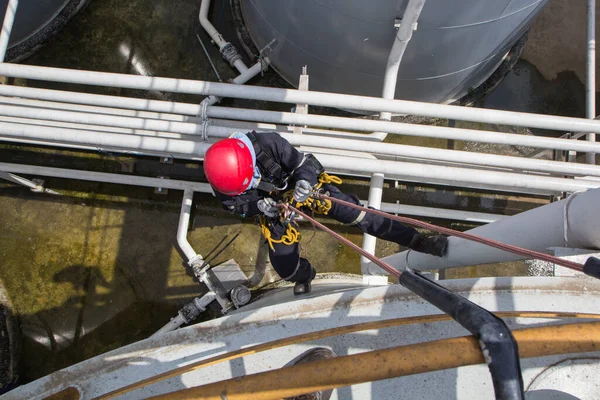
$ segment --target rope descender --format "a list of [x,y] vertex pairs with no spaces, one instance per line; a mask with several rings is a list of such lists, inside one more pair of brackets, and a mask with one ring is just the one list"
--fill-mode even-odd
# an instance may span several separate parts
[[342,184],[342,179],[336,176],[327,174],[326,172],[322,172],[318,178],[318,182],[314,185],[312,194],[305,202],[296,202],[293,197],[293,190],[287,191],[284,195],[284,202],[298,208],[307,208],[318,214],[327,215],[332,206],[332,202],[329,200],[321,197],[323,193],[322,185],[327,184]]

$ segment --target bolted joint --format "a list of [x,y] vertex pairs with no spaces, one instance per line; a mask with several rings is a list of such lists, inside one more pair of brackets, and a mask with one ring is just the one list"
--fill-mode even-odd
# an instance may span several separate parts
[[182,307],[182,308],[178,313],[185,322],[187,324],[195,320],[206,308],[199,308],[195,302],[196,301],[192,301]]
[[232,44],[228,42],[222,47],[220,51],[223,58],[226,61],[233,67],[236,60],[241,60],[241,56],[237,50]]

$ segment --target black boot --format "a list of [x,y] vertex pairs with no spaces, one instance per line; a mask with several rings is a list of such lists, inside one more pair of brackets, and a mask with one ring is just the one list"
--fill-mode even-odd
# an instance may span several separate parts
[[[294,295],[301,295],[310,293],[312,288],[311,287],[311,283],[314,278],[315,278],[316,274],[316,270],[310,266],[311,270],[312,270],[311,273],[310,278],[304,281],[300,282],[296,282],[294,287],[293,290]],[[303,259],[301,259],[301,263]]]
[[448,242],[448,238],[441,235],[437,235],[426,237],[418,234],[413,237],[413,239],[408,247],[415,251],[422,253],[429,254],[439,257],[443,257],[447,251]]

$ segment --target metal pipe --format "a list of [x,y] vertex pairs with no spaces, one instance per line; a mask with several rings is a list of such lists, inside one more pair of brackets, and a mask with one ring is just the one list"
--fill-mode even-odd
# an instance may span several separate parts
[[186,188],[184,191],[183,196],[178,227],[177,234],[177,243],[187,259],[189,265],[191,266],[202,262],[202,257],[196,253],[187,239],[187,234],[189,227],[189,222],[194,192],[193,190]]
[[[426,0],[409,0],[400,23],[395,39],[387,61],[383,87],[382,98],[387,99],[394,99],[395,95],[398,73],[401,62],[407,46],[411,39],[413,32],[417,27],[417,22]],[[382,120],[391,120],[392,113],[388,112],[381,112],[379,118]]]
[[209,291],[201,297],[197,297],[182,308],[174,318],[173,318],[165,325],[151,336],[151,338],[173,331],[181,327],[182,325],[191,323],[196,319],[199,314],[205,311],[207,306],[213,301],[217,299],[217,295],[213,291]]
[[[383,194],[384,175],[380,173],[372,173],[370,181],[370,185],[368,197],[368,206],[378,209],[381,209],[381,202]],[[362,249],[374,256],[376,248],[377,238],[371,235],[363,234]],[[361,256],[361,270],[367,266],[371,261],[364,256]]]
[[66,179],[76,179],[88,181],[109,183],[157,188],[158,187],[175,190],[183,190],[188,189],[196,192],[213,193],[209,184],[200,182],[176,180],[119,174],[107,173],[79,170],[65,169],[32,165],[5,163],[0,163],[0,170],[2,171],[35,176],[47,176]]
[[[547,253],[550,247],[569,247],[587,249],[600,249],[600,217],[596,211],[597,206],[600,202],[600,189],[584,191],[570,199],[556,202],[489,224],[468,231],[468,233],[533,250]],[[519,260],[523,257],[476,243],[452,237],[449,240],[447,256],[440,258],[411,251],[399,253],[382,259],[402,271],[408,267],[419,270],[430,270]],[[371,263],[368,269],[369,273],[380,274],[380,269]]]
[[[380,210],[391,214],[396,214],[409,215],[429,218],[444,219],[477,223],[489,223],[510,217],[504,215],[476,212],[437,208],[425,207],[408,205],[393,203],[381,203]],[[364,204],[368,203],[365,201],[360,201]]]
[[0,178],[29,188],[35,191],[44,191],[43,186],[14,174],[5,172],[0,170]]
[[[333,148],[342,150],[365,151],[375,154],[466,164],[531,171],[538,171],[564,175],[568,174],[582,176],[600,176],[600,166],[573,163],[569,164],[553,161],[459,151],[412,146],[339,139],[330,140],[319,137],[281,133],[282,136],[295,146],[309,146]],[[24,118],[49,120],[82,124],[107,125],[114,127],[133,129],[128,133],[148,133],[143,131],[148,130],[177,133],[187,135],[196,135],[204,128],[201,123],[176,121],[176,116],[172,116],[169,121],[125,116],[118,116],[90,113],[98,108],[85,107],[80,110],[77,105],[66,105],[65,107],[88,112],[81,112],[34,108],[5,105],[0,110],[0,115]],[[553,139],[549,144],[546,137],[533,138],[535,142],[554,147],[569,147],[580,144],[596,146],[600,148],[600,144],[560,139]],[[209,115],[235,117],[234,110],[244,114],[248,111],[250,119],[255,113],[250,110],[225,108],[225,113],[221,107],[214,107],[207,111]],[[238,129],[230,129],[210,127],[208,133],[213,136],[225,137]],[[276,114],[293,114],[289,113],[267,112],[258,111],[258,117],[268,115],[270,121],[281,120]],[[346,124],[349,120],[349,126],[367,121],[332,117]],[[17,101],[28,105],[47,105],[47,102],[36,103],[35,101],[17,99]],[[513,136],[512,142],[519,142],[521,135],[499,134]],[[125,110],[121,112],[117,109],[118,114],[130,114],[136,112]],[[61,107],[61,105],[52,105],[52,107]],[[434,127],[422,126],[426,129]]]
[[[575,150],[586,152],[591,150],[589,145],[593,146],[592,150],[600,152],[600,145],[566,139],[539,137],[484,131],[422,125],[405,124],[388,122],[386,126],[371,124],[379,121],[350,118],[346,118],[311,115],[298,116],[297,114],[268,111],[239,109],[222,107],[211,107],[209,117],[242,120],[251,120],[272,123],[307,125],[317,125],[339,129],[360,130],[371,132],[377,129],[387,129],[393,133],[408,135],[512,145],[520,145],[541,148],[564,150]],[[0,95],[30,97],[61,102],[70,102],[80,104],[92,104],[110,107],[116,106],[129,109],[144,110],[167,114],[165,119],[174,114],[197,115],[202,111],[200,105],[100,95],[0,85]],[[347,132],[339,132],[339,134],[350,134],[353,138],[361,136]],[[364,135],[364,139],[368,139],[368,135]],[[440,149],[428,149],[435,151]]]
[[347,109],[417,115],[494,124],[524,126],[542,129],[600,133],[600,122],[586,119],[514,112],[399,100],[393,100],[361,96],[322,92],[238,85],[201,81],[111,73],[32,66],[19,64],[0,63],[0,75],[19,78],[92,85],[204,95],[215,95],[221,97],[241,98],[255,100],[314,105]]
[[[200,114],[201,108],[199,104],[179,103],[165,101],[102,95],[77,92],[75,97],[72,92],[16,86],[0,85],[0,95],[21,97],[45,100],[72,104],[58,104],[49,102],[46,104],[55,104],[52,108],[77,110],[74,104],[102,106],[96,112],[102,114],[112,114],[129,116],[142,116],[144,112],[156,113],[156,119],[189,120],[187,117],[178,115],[179,114],[195,117]],[[324,135],[338,137],[345,137],[362,140],[376,140],[368,135],[350,132],[315,129],[304,129],[305,134],[316,135]],[[239,125],[240,121],[227,121]],[[274,124],[270,130],[277,130]],[[140,111],[138,115],[133,110]],[[112,107],[121,107],[119,109]]]
[[[501,133],[436,126],[411,124],[363,119],[324,116],[311,114],[306,115],[284,112],[218,107],[213,107],[208,110],[209,117],[239,120],[287,124],[319,126],[359,131],[373,131],[386,132],[404,135],[491,143],[566,150],[589,151],[600,151],[600,143],[594,143],[564,139]],[[583,120],[594,125],[600,121]]]
[[[587,77],[586,98],[587,102],[586,113],[587,118],[592,119],[596,119],[596,106],[595,102],[596,98],[596,59],[595,38],[596,0],[588,0],[587,15]],[[590,152],[586,154],[586,163],[596,165],[596,153]],[[596,142],[596,134],[591,133],[587,135],[587,140],[591,142]]]
[[[600,181],[575,180],[542,176],[534,176],[492,171],[480,171],[475,174],[471,169],[372,159],[362,159],[358,164],[355,157],[337,156],[329,154],[320,154],[319,158],[325,167],[336,172],[365,173],[376,171],[408,181],[426,182],[447,185],[471,187],[507,191],[522,191],[536,193],[545,193],[570,192],[600,186]],[[8,123],[2,123],[0,127],[0,136],[18,137],[34,140],[46,140],[58,144],[63,142],[105,148],[117,147],[141,152],[148,151],[161,152],[166,155],[173,154],[186,154],[201,158],[211,143],[180,139],[174,139],[146,136],[138,136],[71,129]],[[223,132],[231,132],[228,127]]]
[[[210,6],[211,0],[202,0],[199,13],[199,20],[201,25],[204,29],[209,35],[218,47],[222,54],[224,49],[228,46],[232,46],[231,43],[227,42],[223,37],[211,23],[208,18],[208,14]],[[244,73],[248,69],[241,59],[241,57],[233,61],[233,65],[240,73]]]
[[0,63],[4,62],[9,43],[10,37],[14,23],[19,1],[17,0],[9,0],[7,6],[2,27],[0,34]]
[[326,154],[320,154],[318,158],[326,169],[351,173],[363,173],[373,171],[377,171],[391,177],[397,177],[405,181],[435,183],[444,185],[485,188],[491,190],[509,191],[522,190],[533,193],[556,193],[560,191],[571,192],[599,187],[600,181],[586,180],[575,180],[542,176],[527,176],[511,173],[492,171],[474,171],[470,169],[462,168],[380,160],[362,159],[358,162],[355,158],[345,157]]

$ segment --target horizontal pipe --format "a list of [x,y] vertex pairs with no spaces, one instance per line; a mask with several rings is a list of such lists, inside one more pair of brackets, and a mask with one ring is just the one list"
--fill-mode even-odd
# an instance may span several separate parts
[[64,142],[100,148],[118,147],[141,152],[146,150],[160,152],[166,156],[173,154],[187,154],[191,156],[202,157],[210,146],[210,143],[198,141],[147,136],[130,135],[73,129],[9,123],[1,123],[0,128],[0,136],[16,137],[33,140],[42,140],[50,142]]
[[[89,111],[101,114],[112,114],[126,116],[133,116],[180,121],[188,121],[187,116],[196,117],[201,111],[200,104],[178,103],[158,100],[154,100],[73,92],[8,85],[0,85],[0,96],[9,96],[45,100],[50,102],[28,103],[37,107],[44,107],[51,104],[48,108],[64,109],[78,111],[76,104],[102,106],[93,110],[79,109],[79,111]],[[337,137],[346,137],[364,140],[376,140],[376,138],[360,133],[346,132],[338,130],[333,131],[329,130],[305,129],[305,133],[311,135],[325,135]],[[156,113],[152,117],[144,112]],[[66,104],[58,104],[53,102],[61,102]],[[137,115],[133,110],[140,111]],[[7,99],[9,103],[13,99]]]
[[[311,146],[364,152],[401,157],[444,161],[456,163],[478,165],[488,167],[508,168],[526,171],[537,171],[563,175],[600,176],[600,166],[516,157],[451,150],[383,143],[358,141],[350,139],[327,139],[321,137],[280,133],[295,146]],[[132,129],[133,131],[122,133],[143,133],[136,130],[148,130],[177,133],[189,135],[198,134],[203,128],[202,124],[192,122],[170,121],[142,118],[120,115],[108,115],[91,113],[92,109],[85,108],[79,111],[70,111],[14,106],[3,106],[0,110],[0,115],[24,118],[41,119],[73,123],[101,125],[106,124],[112,127]],[[34,106],[48,104],[25,99],[24,104]],[[220,113],[221,107],[210,109],[209,114]],[[559,139],[565,141],[567,145],[582,143],[578,141],[571,141]],[[232,132],[228,131],[223,133],[220,137],[227,137]],[[233,116],[228,112],[236,109],[227,109],[226,116]],[[133,113],[136,111],[122,110],[122,113]],[[54,108],[61,106],[51,103]],[[81,107],[75,104],[68,107]],[[239,110],[241,112],[254,110]],[[101,130],[96,127],[90,129]]]
[[[434,183],[506,191],[531,191],[535,193],[547,193],[570,192],[600,186],[600,182],[518,174],[492,171],[481,171],[474,173],[472,169],[454,167],[436,166],[413,163],[366,159],[362,159],[357,163],[355,158],[344,156],[337,156],[321,153],[318,157],[326,168],[331,170],[354,173],[370,173],[370,171],[379,171],[391,177],[402,177],[403,180]],[[171,153],[186,154],[202,157],[211,143],[180,139],[172,139],[157,137],[127,135],[68,129],[9,123],[2,123],[0,127],[0,136],[19,137],[32,140],[46,140],[54,142],[67,142],[103,148],[116,146],[139,151],[149,150],[162,152],[166,155]],[[231,131],[227,127],[224,132]]]
[[65,169],[32,165],[5,163],[0,163],[0,170],[2,171],[20,174],[38,176],[46,176],[67,179],[76,179],[88,181],[101,182],[136,186],[151,187],[155,188],[160,187],[165,189],[180,190],[190,189],[196,192],[213,193],[210,184],[191,181],[174,180],[130,175],[107,173],[79,170]]
[[540,192],[555,193],[563,191],[570,192],[599,187],[600,181],[577,180],[540,176],[530,176],[511,173],[492,171],[475,171],[471,169],[410,163],[379,160],[362,159],[358,162],[353,158],[322,154],[317,157],[327,169],[332,169],[354,173],[362,173],[370,171],[377,171],[391,177],[402,177],[401,180],[416,181],[437,182],[445,185],[475,187],[507,191],[512,187],[514,191],[527,189]]
[[[476,212],[448,209],[427,207],[390,203],[381,203],[380,210],[392,214],[410,215],[420,217],[446,219],[460,221],[479,223],[491,223],[503,219],[508,218],[508,216],[496,214]],[[362,200],[363,205],[367,203]]]
[[[548,204],[513,216],[494,223],[472,229],[468,233],[547,254],[552,247],[569,247],[585,249],[600,249],[600,217],[597,212],[597,206],[600,202],[600,190],[596,189],[578,194],[569,199]],[[450,237],[447,254],[440,258],[412,251],[399,253],[383,258],[385,262],[400,270],[411,268],[419,270],[429,270],[521,260],[523,257],[481,244],[458,238]],[[379,269],[373,263],[369,267],[373,273],[378,273]]]
[[58,82],[146,90],[151,90],[235,98],[296,104],[305,104],[356,110],[417,115],[494,124],[523,126],[542,129],[600,133],[600,121],[577,118],[544,115],[446,105],[400,100],[393,100],[362,96],[333,93],[240,85],[158,77],[153,77],[90,71],[0,63],[0,76]]
[[[345,118],[314,115],[301,115],[271,111],[249,110],[220,107],[210,107],[209,116],[219,118],[300,125],[318,125],[339,129],[371,131],[393,127],[390,133],[407,135],[513,145],[518,145],[542,148],[564,150],[588,151],[590,146],[583,142],[565,139],[529,136],[505,133],[463,129],[435,126],[386,122],[394,125],[371,125],[376,121],[354,118]],[[170,119],[168,115],[177,114],[196,116],[201,112],[201,108],[198,104],[177,103],[173,102],[71,92],[4,85],[0,85],[0,95],[11,96],[31,97],[44,100],[82,104],[90,104],[107,107],[116,107],[161,113],[167,113],[164,119]],[[599,152],[600,147],[599,143],[593,144],[589,143]],[[364,139],[368,140],[368,135],[364,135]],[[339,134],[345,134],[350,132],[339,132]],[[354,134],[358,139],[361,135]],[[360,125],[364,129],[357,129]],[[245,114],[240,118],[241,113]]]
[[593,143],[563,139],[512,134],[425,125],[409,124],[394,122],[315,115],[306,115],[284,112],[218,107],[211,107],[208,111],[209,117],[274,123],[319,126],[360,131],[378,131],[404,135],[469,141],[522,146],[563,150],[590,151],[600,151],[600,143]]

